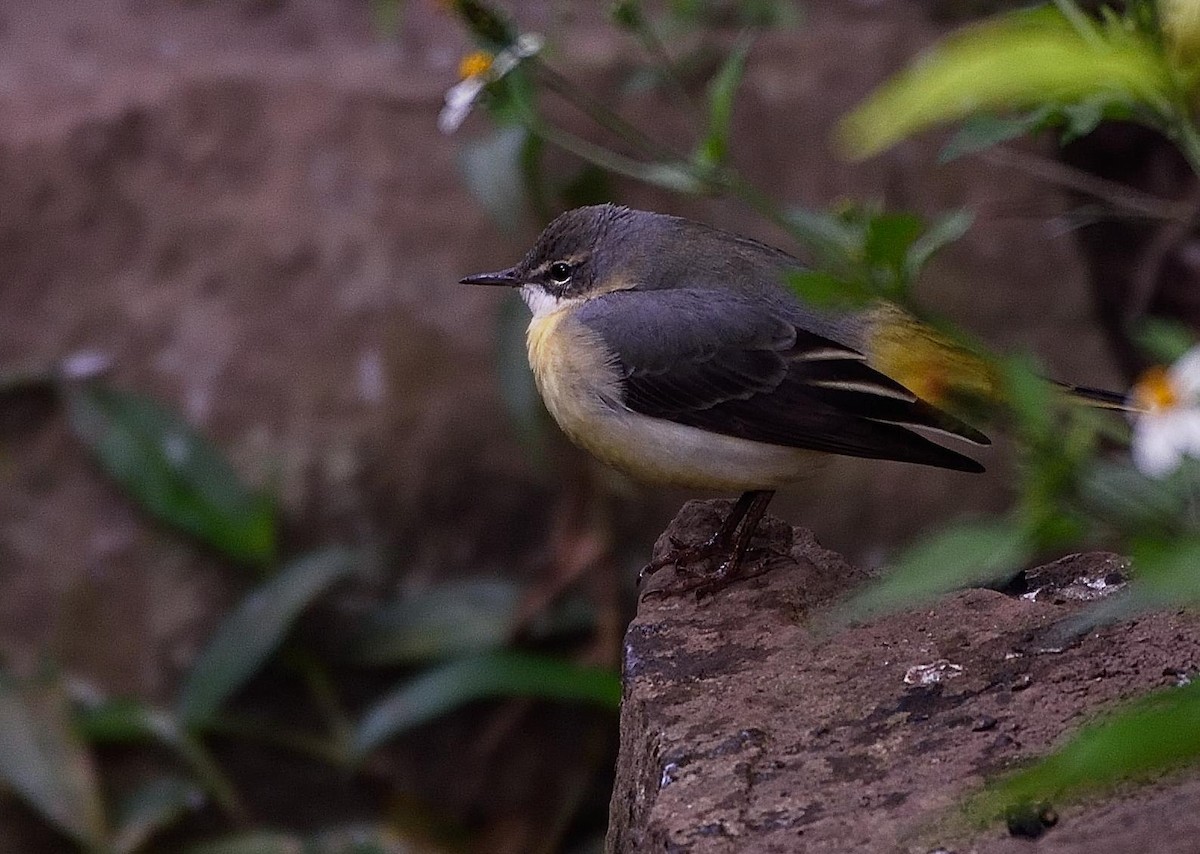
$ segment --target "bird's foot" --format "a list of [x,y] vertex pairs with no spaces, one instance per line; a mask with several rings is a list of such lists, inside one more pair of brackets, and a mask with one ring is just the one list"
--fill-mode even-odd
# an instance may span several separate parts
[[710,538],[700,543],[688,544],[673,536],[668,537],[671,547],[667,554],[647,564],[639,574],[638,580],[639,586],[647,578],[668,566],[674,566],[679,574],[694,577],[711,575],[714,571],[704,566],[712,559],[718,557],[730,557],[730,545],[720,530]]
[[[714,594],[741,579],[754,578],[769,569],[772,558],[787,555],[772,548],[748,548],[742,553],[731,552],[727,545],[723,550],[714,548],[711,540],[678,550],[687,553],[680,563],[675,563],[676,577],[673,582],[643,593],[643,598],[655,596],[663,598],[693,592],[700,599]],[[672,562],[669,555],[644,567],[638,582]],[[714,567],[708,562],[715,557],[724,558]]]

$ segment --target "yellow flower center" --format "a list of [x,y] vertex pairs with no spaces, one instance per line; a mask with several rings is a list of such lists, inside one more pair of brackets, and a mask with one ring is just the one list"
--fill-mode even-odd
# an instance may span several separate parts
[[463,57],[459,66],[459,74],[461,79],[466,79],[479,77],[487,73],[493,64],[493,55],[484,51],[475,51]]
[[1178,394],[1165,367],[1161,366],[1154,366],[1145,371],[1134,386],[1131,395],[1133,404],[1138,408],[1148,412],[1161,412],[1175,408],[1180,402]]

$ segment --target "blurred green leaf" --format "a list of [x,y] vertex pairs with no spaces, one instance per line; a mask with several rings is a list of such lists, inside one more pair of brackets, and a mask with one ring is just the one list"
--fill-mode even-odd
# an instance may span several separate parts
[[522,593],[520,585],[507,579],[488,578],[457,581],[435,585],[382,608],[365,619],[361,632],[354,641],[352,654],[356,660],[367,664],[411,664],[500,647],[509,640],[516,625]]
[[84,739],[91,743],[108,744],[132,744],[157,743],[179,758],[227,814],[236,818],[243,816],[243,809],[234,788],[204,747],[184,730],[170,712],[150,707],[139,701],[127,698],[99,699],[91,696],[75,699],[76,713],[75,720]]
[[1132,464],[1100,461],[1087,469],[1080,479],[1080,499],[1087,510],[1123,532],[1133,531],[1147,537],[1165,537],[1176,535],[1193,496],[1195,482],[1186,477],[1152,479],[1141,473]]
[[707,132],[696,153],[696,162],[703,166],[714,166],[724,164],[728,157],[729,141],[735,97],[743,76],[747,57],[753,41],[748,35],[743,35],[728,56],[720,69],[709,84],[707,93],[708,111]]
[[252,831],[189,846],[186,850],[188,854],[311,854],[304,838],[295,835],[265,831]]
[[791,207],[786,214],[790,231],[794,237],[814,254],[820,268],[844,269],[847,260],[861,251],[861,230],[852,225],[844,215],[821,210],[814,210],[798,207]]
[[[500,647],[511,641],[522,615],[520,610],[524,594],[522,586],[511,580],[496,578],[474,578],[434,585],[383,607],[365,618],[360,633],[352,642],[351,655],[356,662],[373,665],[397,665],[421,663]],[[592,615],[569,601],[530,621],[528,627],[530,636],[543,638],[570,631],[582,631],[592,624]]]
[[112,848],[120,854],[131,854],[143,846],[155,835],[171,827],[190,813],[199,810],[204,804],[204,793],[190,782],[170,777],[161,777],[147,782],[124,798],[119,808]]
[[940,250],[962,238],[970,228],[974,218],[971,212],[960,209],[941,216],[929,228],[924,230],[909,246],[904,261],[905,274],[910,281],[915,280],[919,273],[925,266]]
[[467,188],[500,228],[508,233],[517,230],[526,217],[529,203],[523,169],[524,148],[528,139],[528,132],[523,126],[510,124],[499,127],[486,138],[466,140],[460,149],[458,160]]
[[147,398],[92,383],[64,387],[69,420],[77,436],[89,447],[105,470],[153,516],[201,540],[238,561],[259,565],[273,560],[276,544],[275,512],[269,499],[249,492],[217,449],[176,416]]
[[805,302],[820,307],[856,307],[864,305],[874,298],[874,294],[859,282],[843,280],[829,273],[818,271],[789,271],[785,276],[785,280],[789,287]]
[[943,148],[939,155],[939,162],[945,163],[964,155],[976,153],[997,144],[1022,136],[1049,129],[1058,129],[1060,143],[1064,145],[1090,133],[1104,120],[1128,120],[1135,114],[1127,104],[1113,102],[1102,96],[1064,105],[1046,105],[1023,114],[1007,117],[986,114],[971,115],[964,119],[959,130]]
[[863,246],[863,257],[869,268],[885,270],[892,274],[896,282],[901,284],[910,248],[923,231],[923,223],[917,215],[906,213],[881,213],[866,219]]
[[1024,529],[1010,520],[995,519],[956,524],[927,538],[903,552],[893,563],[888,573],[852,599],[840,609],[840,619],[858,620],[883,612],[891,612],[950,591],[1005,579],[1016,573],[1032,555]]
[[93,761],[73,725],[67,695],[60,680],[47,680],[21,685],[6,675],[0,674],[0,780],[54,826],[83,845],[99,849],[105,841],[107,832]]
[[356,557],[347,550],[334,548],[301,557],[284,566],[277,574],[242,600],[218,627],[206,647],[187,675],[178,702],[177,713],[187,727],[201,726],[212,717],[226,700],[254,676],[285,638],[293,623],[303,611],[356,567]]
[[963,156],[980,152],[997,144],[1017,138],[1041,129],[1053,111],[1050,107],[1042,107],[1021,115],[1013,116],[998,116],[986,113],[967,116],[959,129],[939,153],[939,162],[944,164]]
[[966,804],[968,814],[981,821],[993,820],[1014,805],[1052,801],[1092,790],[1107,788],[1123,780],[1171,770],[1200,757],[1200,682],[1157,693],[1077,732],[1060,748],[1031,767],[990,785]]
[[1175,320],[1153,317],[1146,317],[1138,323],[1134,335],[1135,342],[1153,358],[1163,364],[1174,363],[1196,344],[1195,334],[1184,324]]
[[652,163],[643,165],[630,176],[651,185],[686,195],[696,195],[704,193],[707,189],[706,185],[691,172],[681,166],[671,163]]
[[1185,606],[1200,600],[1200,537],[1196,535],[1169,540],[1145,538],[1135,542],[1131,549],[1131,555],[1136,574],[1135,594],[1147,600],[1150,607],[1161,606]]
[[514,68],[501,78],[488,84],[484,90],[482,102],[494,123],[501,127],[516,125],[528,127],[537,117],[537,87],[528,71],[527,62]]
[[929,126],[987,111],[1029,109],[1051,104],[1120,102],[1145,105],[1165,116],[1170,111],[1173,88],[1171,73],[1161,52],[1145,37],[1116,20],[1100,23],[1069,21],[1055,8],[1015,12],[966,29],[948,38],[875,93],[843,120],[837,134],[841,148],[851,158],[865,158],[878,153],[906,137]]
[[622,692],[619,677],[611,671],[578,666],[557,658],[516,652],[494,652],[456,660],[421,674],[385,697],[368,710],[359,727],[355,739],[355,752],[361,756],[401,733],[473,701],[495,697],[520,696],[589,703],[616,710]]
[[787,282],[801,298],[822,305],[859,306],[879,297],[906,303],[909,288],[922,268],[936,252],[965,233],[972,220],[970,213],[959,211],[942,216],[927,230],[919,217],[908,213],[889,213],[868,205],[855,205],[837,212],[823,212],[797,208],[787,214],[793,236],[810,250],[818,270],[787,273]]

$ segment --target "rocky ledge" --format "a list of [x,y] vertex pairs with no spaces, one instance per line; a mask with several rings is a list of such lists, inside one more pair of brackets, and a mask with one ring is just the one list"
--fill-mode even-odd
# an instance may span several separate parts
[[[1157,613],[1094,631],[1065,644],[1060,627],[1104,587],[1118,582],[1123,562],[1113,554],[1076,554],[1028,573],[1031,591],[1021,596],[981,589],[964,590],[923,608],[834,631],[814,629],[821,615],[869,575],[818,544],[809,532],[769,518],[762,523],[775,564],[769,571],[698,601],[694,595],[645,596],[625,639],[620,753],[610,818],[608,852],[890,852],[1007,854],[1011,852],[1145,852],[1196,852],[1200,836],[1200,774],[1186,774],[1082,804],[1056,806],[1059,822],[1033,845],[998,824],[969,838],[945,821],[961,796],[993,774],[1048,751],[1065,733],[1121,700],[1189,678],[1200,663],[1200,618],[1183,612]],[[728,502],[689,502],[660,539],[655,556],[668,546],[667,536],[695,542],[713,529]],[[651,579],[653,587],[671,582],[666,570]]]

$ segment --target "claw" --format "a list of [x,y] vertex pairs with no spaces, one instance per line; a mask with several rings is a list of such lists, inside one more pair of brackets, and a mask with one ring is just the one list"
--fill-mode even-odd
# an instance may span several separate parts
[[[754,561],[764,555],[764,549],[749,549],[750,542],[773,491],[748,491],[739,500],[720,528],[708,539],[700,543],[689,545],[671,534],[667,536],[672,548],[668,553],[646,565],[638,575],[639,586],[647,577],[672,564],[676,569],[677,583],[655,591],[647,591],[645,595],[655,594],[663,596],[694,590],[698,599],[716,592],[744,575],[743,568],[748,556]],[[720,562],[714,569],[710,565],[713,558],[721,558]],[[765,566],[753,574],[765,571]]]

